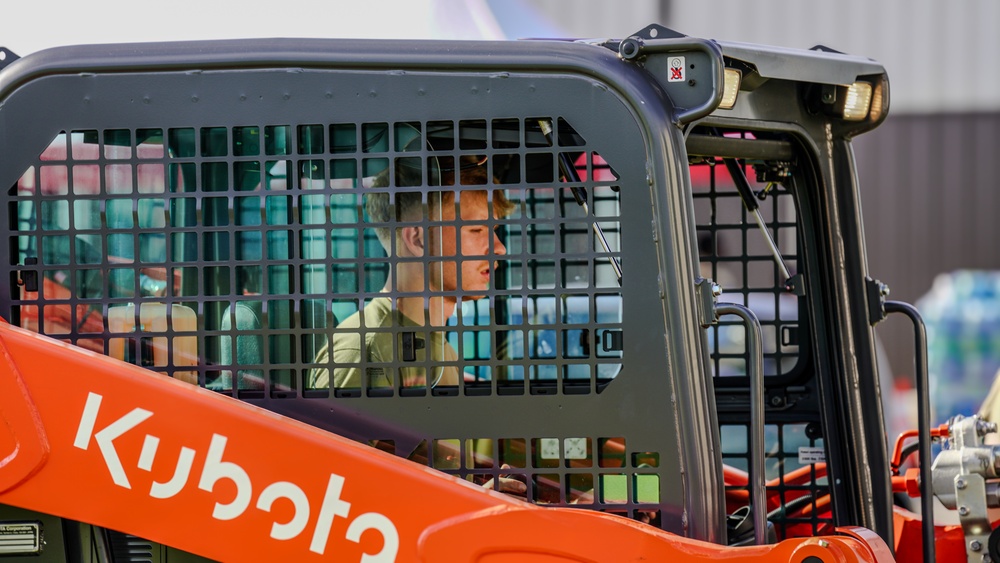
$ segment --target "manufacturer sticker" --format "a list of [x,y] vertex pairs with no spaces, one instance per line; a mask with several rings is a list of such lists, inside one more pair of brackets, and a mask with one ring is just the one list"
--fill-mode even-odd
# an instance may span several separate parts
[[0,556],[17,554],[24,555],[38,555],[41,551],[41,525],[36,522],[6,522],[0,524]]

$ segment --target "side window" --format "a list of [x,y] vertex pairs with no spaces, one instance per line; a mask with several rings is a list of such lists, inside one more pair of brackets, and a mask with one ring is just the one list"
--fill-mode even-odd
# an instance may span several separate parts
[[[702,275],[719,283],[724,290],[719,300],[742,304],[754,311],[761,324],[767,399],[765,434],[765,477],[781,505],[772,519],[778,538],[827,533],[833,526],[832,513],[817,500],[831,491],[826,475],[817,473],[811,459],[824,454],[825,442],[816,409],[816,370],[812,361],[807,301],[803,294],[808,243],[803,234],[810,226],[805,158],[787,134],[747,131],[722,131],[731,142],[729,155],[738,151],[737,146],[755,157],[737,160],[704,152],[706,145],[698,141],[720,132],[695,129],[688,141],[689,152],[696,151],[690,168],[699,239]],[[707,331],[719,414],[722,457],[724,463],[740,471],[749,470],[750,438],[746,409],[734,406],[734,398],[747,394],[748,349],[745,326],[736,317],[725,317]],[[746,207],[736,185],[744,176],[758,205],[761,223]],[[745,484],[730,483],[729,512],[740,508]],[[780,256],[780,265],[767,239],[771,239]]]
[[557,117],[450,120],[222,126],[69,131],[58,134],[12,190],[14,264],[21,279],[12,296],[17,323],[35,331],[227,393],[269,394],[276,397],[435,394],[549,394],[598,392],[623,369],[620,177],[569,123]]
[[[800,355],[807,349],[799,346],[808,325],[800,315],[798,296],[786,290],[786,285],[795,283],[795,279],[787,279],[767,242],[770,237],[781,256],[782,264],[791,276],[801,273],[797,210],[793,193],[794,181],[784,164],[776,160],[734,161],[757,198],[758,209],[768,234],[764,235],[755,218],[745,207],[731,173],[723,157],[702,156],[690,166],[699,241],[702,275],[719,283],[724,288],[719,300],[747,305],[757,314],[763,330],[765,376],[791,378],[803,369]],[[721,319],[719,325],[709,329],[713,374],[718,377],[746,375],[745,332],[740,321],[732,317]],[[753,132],[726,132],[730,138],[754,140]]]

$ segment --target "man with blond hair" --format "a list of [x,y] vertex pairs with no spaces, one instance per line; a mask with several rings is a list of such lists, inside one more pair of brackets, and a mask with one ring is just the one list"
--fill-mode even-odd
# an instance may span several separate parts
[[[386,191],[373,191],[366,196],[366,209],[391,263],[390,272],[379,296],[339,324],[330,341],[318,353],[309,376],[309,386],[316,389],[332,386],[337,389],[393,388],[397,374],[401,387],[457,386],[460,375],[457,353],[440,330],[427,331],[425,327],[444,327],[460,300],[481,299],[489,288],[496,263],[490,256],[506,255],[506,249],[488,221],[508,216],[515,207],[498,189],[491,199],[485,160],[464,157],[459,175],[460,185],[483,187],[467,189],[447,189],[427,193],[426,211],[421,191],[396,190],[394,205]],[[421,186],[420,171],[396,166],[396,187]],[[375,178],[372,188],[389,186],[388,170]],[[440,173],[442,185],[454,184],[455,172],[446,170]],[[367,383],[362,376],[362,364],[367,365]],[[413,366],[399,367],[404,360]],[[404,343],[407,336],[418,335]]]

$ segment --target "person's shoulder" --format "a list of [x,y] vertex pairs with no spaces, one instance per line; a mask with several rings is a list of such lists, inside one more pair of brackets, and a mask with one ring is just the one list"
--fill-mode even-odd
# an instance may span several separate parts
[[335,326],[339,329],[346,328],[358,328],[360,325],[360,312],[355,312],[341,321],[337,322]]
[[366,328],[370,328],[383,327],[391,324],[394,311],[389,298],[385,297],[378,297],[371,300],[364,308],[365,322]]
[[364,323],[367,328],[384,326],[392,314],[392,310],[389,298],[377,297],[368,302],[361,310],[352,314],[336,325],[337,329],[352,328],[359,328],[361,325],[361,316],[364,315]]

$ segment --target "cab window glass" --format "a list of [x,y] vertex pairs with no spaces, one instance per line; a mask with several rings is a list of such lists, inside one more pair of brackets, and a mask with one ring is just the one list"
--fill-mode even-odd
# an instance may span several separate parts
[[24,281],[13,296],[20,326],[224,392],[287,396],[447,394],[597,393],[622,370],[625,333],[622,328],[620,186],[615,170],[563,118],[541,117],[392,122],[272,124],[65,131],[57,135],[12,189],[16,261]]

